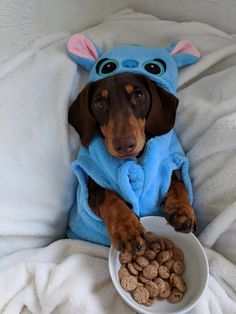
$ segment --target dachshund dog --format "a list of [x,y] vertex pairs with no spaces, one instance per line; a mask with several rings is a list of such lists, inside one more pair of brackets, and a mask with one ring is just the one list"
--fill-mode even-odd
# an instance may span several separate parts
[[[108,152],[113,156],[119,159],[141,156],[147,140],[155,136],[162,135],[171,130],[174,126],[178,99],[160,87],[143,75],[123,73],[92,82],[85,87],[71,106],[69,110],[69,122],[79,134],[83,146],[88,146],[96,132],[100,132],[104,140]],[[95,214],[105,222],[112,243],[117,250],[129,252],[140,250],[145,243],[145,231],[139,219],[133,212],[128,204],[114,191],[102,188],[89,177],[89,204]],[[165,198],[162,202],[165,217],[169,224],[173,226],[175,230],[187,233],[196,229],[196,217],[193,209],[189,202],[188,192],[182,180],[173,172],[170,188]]]

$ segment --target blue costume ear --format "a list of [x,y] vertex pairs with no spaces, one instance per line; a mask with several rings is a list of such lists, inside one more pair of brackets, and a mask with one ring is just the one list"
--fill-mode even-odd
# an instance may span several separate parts
[[80,65],[87,70],[90,71],[93,66],[96,62],[97,60],[103,53],[102,49],[92,42],[89,38],[82,34],[76,34],[72,36],[71,37],[67,44],[67,49],[68,53],[72,60],[79,64]]
[[169,48],[167,48],[167,49],[175,61],[177,65],[179,68],[192,64],[196,62],[200,59],[200,53],[199,51],[190,41],[186,40],[179,40],[181,41],[176,41],[171,44]]

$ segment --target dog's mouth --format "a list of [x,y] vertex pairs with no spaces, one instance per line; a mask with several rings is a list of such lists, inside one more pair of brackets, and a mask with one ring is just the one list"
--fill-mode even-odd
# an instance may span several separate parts
[[126,159],[133,158],[138,157],[136,156],[140,153],[132,153],[128,154],[112,154],[112,156],[117,158],[120,159]]
[[134,150],[123,152],[116,152],[118,151],[114,149],[112,145],[109,145],[105,140],[106,144],[106,147],[109,153],[114,157],[120,159],[131,159],[136,157],[137,158],[142,155],[142,154],[144,150],[145,144],[146,142],[144,138],[142,141],[138,141],[137,144],[137,145]]

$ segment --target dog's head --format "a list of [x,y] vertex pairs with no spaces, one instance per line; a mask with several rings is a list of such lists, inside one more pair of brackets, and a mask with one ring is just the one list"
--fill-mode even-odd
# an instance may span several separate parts
[[74,34],[68,42],[67,49],[70,57],[77,63],[89,71],[88,84],[72,105],[69,111],[69,121],[80,134],[82,146],[88,146],[94,135],[96,129],[100,130],[105,139],[106,146],[111,155],[121,158],[136,156],[141,152],[145,144],[146,136],[150,137],[165,134],[173,128],[178,101],[175,96],[178,78],[178,69],[196,62],[200,59],[200,54],[196,47],[188,40],[175,41],[167,48],[161,48],[143,47],[139,45],[119,45],[105,52],[87,37],[81,34]]
[[81,142],[83,146],[87,147],[98,129],[104,137],[106,146],[110,154],[118,158],[125,158],[138,155],[145,146],[146,138],[165,134],[173,128],[175,120],[178,99],[173,95],[156,85],[153,81],[142,75],[125,73],[112,76],[90,83],[83,89],[69,109],[69,123],[74,127],[81,137]]

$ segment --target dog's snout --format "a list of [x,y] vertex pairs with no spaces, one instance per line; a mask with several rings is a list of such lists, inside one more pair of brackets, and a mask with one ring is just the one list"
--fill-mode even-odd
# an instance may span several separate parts
[[132,153],[136,147],[137,143],[136,138],[133,136],[128,136],[126,137],[118,137],[114,138],[112,144],[115,151],[120,155],[127,155],[132,154]]

